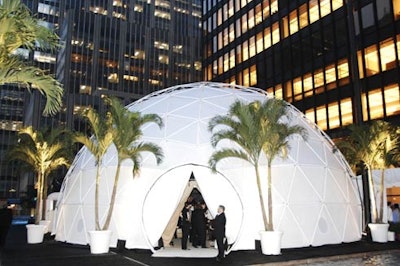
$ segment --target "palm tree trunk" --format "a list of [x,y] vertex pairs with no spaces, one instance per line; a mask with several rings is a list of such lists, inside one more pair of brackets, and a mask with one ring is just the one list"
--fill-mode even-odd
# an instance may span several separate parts
[[105,223],[103,227],[103,230],[108,230],[111,220],[115,203],[119,178],[120,171],[121,165],[121,160],[119,157],[118,160],[117,168],[114,180],[114,184],[112,193],[111,198],[110,205]]
[[42,173],[40,172],[38,172],[37,180],[38,184],[37,191],[37,197],[35,213],[35,223],[38,225],[41,219],[42,211],[43,203],[42,205],[43,195]]
[[384,203],[383,205],[384,199],[384,188],[385,190],[384,181],[385,176],[384,173],[385,169],[381,169],[380,189],[380,205],[379,216],[377,220],[378,223],[382,223],[383,221],[383,217]]
[[272,162],[270,161],[268,161],[268,219],[267,230],[269,231],[273,231],[273,214],[272,195]]
[[45,173],[42,173],[42,188],[43,192],[42,197],[42,208],[41,219],[44,220],[46,219],[46,203],[48,191],[47,177]]
[[376,202],[375,187],[373,178],[372,174],[372,170],[370,166],[371,165],[366,165],[366,167],[368,171],[368,178],[369,184],[370,198],[372,213],[372,222],[375,223],[377,222],[378,216],[377,206]]
[[97,166],[96,177],[95,194],[95,230],[100,230],[101,228],[100,229],[99,211],[99,195],[100,177],[100,163],[102,162],[98,162]]
[[267,231],[269,230],[268,226],[268,222],[266,212],[264,200],[263,193],[262,194],[261,178],[259,172],[258,165],[255,165],[255,169],[256,173],[257,183],[259,195],[259,197],[261,208],[264,225],[265,230]]

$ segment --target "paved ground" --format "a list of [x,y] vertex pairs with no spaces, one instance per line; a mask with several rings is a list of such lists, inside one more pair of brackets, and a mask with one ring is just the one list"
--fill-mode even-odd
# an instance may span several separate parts
[[[114,249],[109,254],[103,255],[91,255],[88,247],[72,245],[57,242],[51,239],[46,239],[43,244],[31,245],[26,244],[26,231],[24,226],[13,226],[10,231],[6,244],[1,253],[1,266],[48,266],[52,265],[67,266],[73,266],[77,265],[88,266],[94,265],[99,266],[107,265],[118,266],[128,265],[133,266],[139,265],[144,266],[148,265],[183,266],[221,265],[212,259],[187,259],[165,258],[152,258],[150,251],[136,250]],[[378,254],[393,253],[400,254],[400,242],[392,242],[384,244],[372,243],[366,240],[354,243],[337,245],[331,245],[314,248],[287,249],[282,251],[282,256],[264,256],[256,251],[248,251],[232,252],[225,260],[222,265],[257,265],[270,263],[274,264],[281,263],[288,265],[306,264],[312,262],[320,262],[326,260],[331,260],[332,256],[337,259],[343,259],[343,256],[354,257],[354,254]]]

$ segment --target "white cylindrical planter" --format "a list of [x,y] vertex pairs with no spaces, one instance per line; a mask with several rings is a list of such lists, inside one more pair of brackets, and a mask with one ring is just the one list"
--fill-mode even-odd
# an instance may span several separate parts
[[388,232],[388,241],[395,241],[395,232],[389,231]]
[[26,224],[27,232],[27,240],[28,244],[36,244],[41,243],[43,242],[45,227],[46,226],[42,225],[28,224],[27,226]]
[[109,251],[110,242],[112,231],[108,230],[104,230],[100,231],[90,231],[88,232],[90,237],[90,250],[92,254],[101,254],[108,253]]
[[45,226],[44,233],[45,234],[49,232],[51,232],[50,226],[51,222],[50,220],[41,220],[43,221],[39,221],[39,225],[41,225]]
[[370,223],[368,225],[370,229],[372,238],[372,241],[377,242],[384,243],[388,242],[388,232],[389,224],[378,224]]
[[281,241],[283,233],[284,232],[276,231],[260,231],[260,237],[262,253],[265,255],[280,255],[281,253]]

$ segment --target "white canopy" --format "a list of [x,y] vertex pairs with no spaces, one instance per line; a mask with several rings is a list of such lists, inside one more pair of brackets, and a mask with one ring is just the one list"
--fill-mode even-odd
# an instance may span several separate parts
[[[143,113],[156,113],[163,118],[165,126],[160,130],[155,124],[148,124],[143,129],[143,140],[156,143],[162,147],[166,158],[158,167],[153,156],[144,153],[140,176],[132,178],[132,162],[128,160],[124,161],[121,171],[120,180],[111,228],[113,231],[112,246],[116,245],[117,239],[126,240],[126,248],[136,248],[153,249],[157,243],[179,203],[192,172],[197,182],[198,187],[213,215],[220,203],[226,206],[227,226],[227,237],[233,245],[232,250],[254,249],[258,233],[263,227],[254,169],[247,162],[236,159],[227,159],[220,162],[217,174],[212,173],[208,166],[208,161],[214,149],[210,145],[211,134],[208,130],[208,121],[216,115],[225,114],[232,103],[238,99],[247,102],[257,100],[264,101],[269,97],[264,91],[256,89],[224,84],[204,82],[177,86],[153,93],[131,104],[127,108],[132,111],[139,111]],[[290,123],[301,125],[307,129],[309,137],[306,141],[297,136],[290,139],[290,152],[287,160],[276,159],[273,163],[273,205],[275,229],[283,231],[283,248],[314,246],[355,241],[361,239],[361,206],[360,201],[351,182],[351,171],[341,154],[337,151],[329,138],[293,106],[290,106]],[[77,156],[65,178],[60,197],[55,228],[56,240],[79,244],[88,244],[87,232],[94,229],[94,193],[96,168],[93,157],[84,147]],[[110,198],[116,166],[116,155],[115,148],[111,147],[103,161],[101,188],[101,216],[104,221]],[[266,180],[266,163],[264,159],[261,171]],[[227,141],[219,147],[235,145]]]

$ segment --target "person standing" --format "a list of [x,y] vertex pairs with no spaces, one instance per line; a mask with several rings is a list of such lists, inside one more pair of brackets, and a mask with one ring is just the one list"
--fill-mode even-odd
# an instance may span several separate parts
[[399,223],[400,221],[400,215],[399,204],[395,203],[397,204],[394,204],[393,213],[393,223]]
[[182,237],[182,242],[181,244],[182,250],[187,250],[187,246],[188,238],[190,233],[191,225],[191,214],[190,212],[191,206],[189,203],[185,203],[185,206],[183,210],[182,209],[181,217]]
[[201,204],[197,204],[192,214],[192,224],[193,236],[192,243],[193,247],[197,248],[199,246],[203,247],[201,248],[206,248],[206,227],[205,210],[202,206]]
[[225,213],[225,208],[223,205],[219,205],[218,212],[213,222],[214,237],[215,237],[217,243],[218,249],[218,255],[216,259],[219,262],[224,258],[225,254],[224,240],[225,236],[225,232],[226,220]]
[[1,210],[0,208],[0,247],[4,247],[9,229],[11,225],[12,221],[12,210],[7,207],[9,206],[5,205]]
[[392,204],[391,202],[387,202],[387,217],[388,223],[394,222],[393,221],[393,217]]

